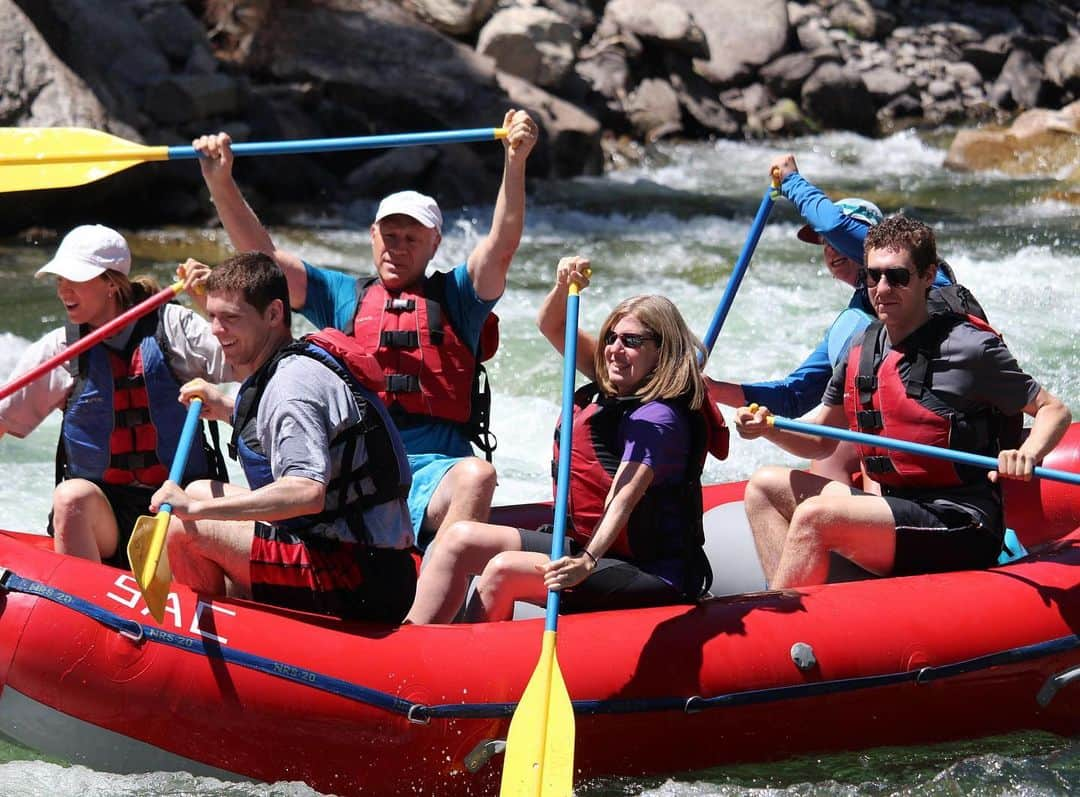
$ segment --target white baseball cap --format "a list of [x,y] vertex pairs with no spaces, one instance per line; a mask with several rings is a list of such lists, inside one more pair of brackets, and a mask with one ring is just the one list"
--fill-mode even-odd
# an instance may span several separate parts
[[391,194],[385,197],[379,204],[375,218],[376,223],[386,217],[393,215],[402,214],[414,219],[427,228],[432,228],[440,233],[443,220],[441,212],[436,201],[431,197],[415,191],[408,190]]
[[53,259],[37,271],[35,276],[53,274],[74,282],[86,282],[99,276],[108,270],[116,271],[126,276],[130,273],[131,257],[127,242],[118,232],[102,225],[82,225],[71,230],[63,239]]

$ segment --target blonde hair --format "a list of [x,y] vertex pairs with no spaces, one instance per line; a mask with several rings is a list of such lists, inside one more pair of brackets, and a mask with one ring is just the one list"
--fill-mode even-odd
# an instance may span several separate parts
[[100,276],[115,289],[120,311],[126,310],[160,291],[161,287],[155,279],[148,275],[141,275],[130,279],[125,274],[109,269]]
[[594,367],[598,384],[605,394],[612,395],[617,392],[609,379],[603,341],[614,326],[627,316],[632,316],[656,336],[659,356],[656,366],[633,394],[644,402],[665,399],[686,398],[692,411],[699,409],[707,396],[698,357],[704,358],[704,346],[689,329],[675,305],[667,298],[655,295],[643,295],[626,299],[614,308],[602,325],[594,357]]

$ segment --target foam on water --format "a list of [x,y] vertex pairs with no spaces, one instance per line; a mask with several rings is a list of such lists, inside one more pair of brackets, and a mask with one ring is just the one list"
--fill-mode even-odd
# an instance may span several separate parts
[[[552,429],[560,407],[561,359],[535,329],[535,317],[561,256],[580,253],[592,258],[595,276],[581,300],[581,327],[594,331],[618,300],[635,293],[654,292],[670,296],[699,335],[707,329],[766,185],[765,170],[774,154],[793,150],[804,173],[835,196],[865,193],[877,199],[888,213],[902,207],[935,223],[941,251],[978,298],[1024,367],[1080,412],[1080,353],[1075,341],[1080,295],[1080,250],[1073,206],[1046,197],[1054,185],[993,175],[963,175],[942,171],[943,151],[911,132],[876,141],[837,133],[776,144],[715,143],[657,146],[645,164],[613,175],[539,186],[530,200],[526,230],[498,311],[502,319],[502,347],[488,367],[494,388],[493,429],[499,439],[497,504],[549,499]],[[715,378],[744,381],[781,377],[801,362],[848,299],[851,291],[830,278],[820,262],[820,250],[794,239],[799,223],[786,200],[779,200],[706,369]],[[1074,746],[1060,742],[1073,764],[1064,771],[1033,757],[1020,758],[1020,769],[986,759],[956,763],[949,752],[928,765],[930,773],[881,783],[870,772],[841,778],[827,767],[786,779],[769,779],[776,766],[754,768],[752,778],[723,772],[647,783],[633,780],[583,786],[582,794],[742,795],[773,794],[943,794],[980,788],[996,793],[1043,794],[1056,782],[1063,793],[1079,784]],[[205,782],[183,776],[113,776],[38,762],[0,764],[0,794],[157,793],[215,795],[314,794],[292,784],[253,787]],[[55,413],[26,440],[0,439],[2,527],[41,528],[48,510],[59,415]],[[274,229],[275,240],[313,262],[364,274],[372,269],[367,223],[373,208],[359,203],[344,213],[341,225]],[[448,214],[436,267],[444,270],[461,262],[488,231],[492,208],[479,206]],[[728,460],[706,464],[706,481],[744,478],[762,464],[797,462],[769,444],[734,438]],[[42,335],[58,316],[35,317],[0,331],[0,372],[9,372],[28,343],[25,335]],[[196,246],[221,246],[221,237],[188,230]],[[311,328],[298,321],[297,333]]]

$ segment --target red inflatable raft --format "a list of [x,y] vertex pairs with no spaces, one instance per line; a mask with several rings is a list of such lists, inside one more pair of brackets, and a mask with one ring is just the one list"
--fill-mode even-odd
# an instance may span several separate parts
[[[225,778],[304,781],[320,791],[337,794],[490,794],[496,792],[509,718],[538,659],[542,619],[484,625],[387,628],[329,620],[241,601],[205,599],[175,584],[161,626],[150,620],[130,573],[54,554],[41,536],[0,531],[0,733],[33,748],[106,771],[183,770]],[[1080,724],[1080,636],[1080,488],[1046,481],[1009,485],[1009,522],[1032,554],[992,570],[840,583],[787,592],[753,592],[713,598],[698,605],[568,616],[559,623],[558,660],[577,714],[576,777],[658,774],[807,753],[931,742],[1034,728],[1075,735]],[[706,488],[706,521],[719,594],[761,587],[741,505],[743,483]],[[1080,472],[1080,424],[1045,464]],[[503,510],[503,521],[528,523],[543,506]]]

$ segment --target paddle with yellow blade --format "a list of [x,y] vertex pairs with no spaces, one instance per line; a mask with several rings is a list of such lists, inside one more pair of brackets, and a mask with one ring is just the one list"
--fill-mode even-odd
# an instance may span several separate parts
[[[32,190],[78,186],[98,180],[143,162],[199,158],[199,152],[190,146],[145,146],[91,129],[58,127],[54,128],[0,128],[0,192]],[[235,156],[309,153],[485,141],[505,138],[509,132],[504,128],[473,128],[463,130],[281,141],[236,143],[231,146]]]
[[[501,797],[566,797],[572,793],[575,726],[573,709],[556,656],[556,636],[560,593],[550,590],[547,595],[546,618],[540,658],[512,718],[508,736],[500,790]],[[577,284],[571,283],[567,299],[565,334],[562,415],[551,560],[555,561],[563,556],[568,500],[572,435],[573,402],[578,329],[579,297]]]
[[[163,503],[156,516],[140,516],[136,522],[127,549],[132,572],[138,583],[147,606],[155,620],[162,623],[165,602],[171,583],[171,573],[164,544],[172,510],[171,504]],[[203,401],[197,397],[191,401],[168,478],[179,485],[182,480],[198,425]]]

